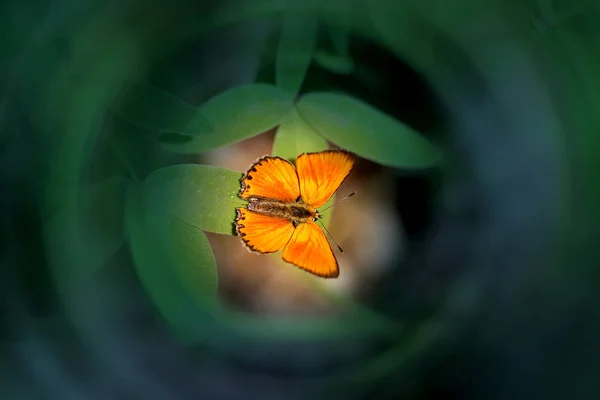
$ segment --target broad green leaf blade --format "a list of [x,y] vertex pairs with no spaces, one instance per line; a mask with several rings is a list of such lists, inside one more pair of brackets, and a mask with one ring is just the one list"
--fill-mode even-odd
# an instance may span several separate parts
[[181,153],[193,153],[207,151],[252,137],[267,131],[279,125],[293,107],[293,96],[272,85],[264,84],[251,84],[230,89],[214,97],[199,107],[200,113],[210,122],[214,129],[210,131],[203,131],[189,137],[183,136],[166,135],[160,138],[162,144],[166,149]]
[[439,160],[439,154],[436,148],[422,136],[397,120],[361,101],[345,95],[332,93],[311,93],[301,98],[297,104],[298,114],[317,132],[332,142],[353,152],[362,157],[384,165],[402,168],[424,168],[434,166]]
[[115,113],[125,120],[135,125],[155,132],[174,133],[185,135],[194,135],[212,131],[213,128],[208,120],[201,114],[197,108],[172,94],[151,84],[137,83],[127,88],[117,102],[112,108]]
[[281,35],[276,60],[276,85],[296,96],[300,89],[303,83],[313,55],[316,41],[317,28],[318,28],[316,16],[314,13],[302,12],[295,10],[289,10],[284,17]]
[[316,152],[326,150],[328,147],[327,141],[321,136],[316,133],[298,114],[295,108],[280,125],[276,133],[272,152],[273,156],[278,156],[293,162],[299,154],[307,152]]
[[240,186],[241,173],[222,168],[204,165],[190,164],[185,164],[166,167],[158,170],[151,174],[144,183],[144,198],[153,205],[153,210],[164,213],[198,227],[198,231],[203,230],[224,234],[233,234],[233,225],[236,213],[236,207],[243,207],[246,203],[238,197]]
[[187,343],[192,343],[211,336],[212,322],[211,311],[218,310],[216,261],[204,232],[180,221],[168,213],[144,194],[144,188],[140,185],[132,185],[129,189],[127,199],[126,219],[131,251],[137,274],[143,287],[163,317],[180,339]]
[[79,287],[92,277],[95,272],[114,255],[124,242],[123,219],[125,200],[125,189],[127,181],[124,177],[113,177],[95,183],[78,187],[64,199],[64,205],[48,222],[44,228],[45,243],[57,269],[57,273],[61,280],[62,287],[70,290]]

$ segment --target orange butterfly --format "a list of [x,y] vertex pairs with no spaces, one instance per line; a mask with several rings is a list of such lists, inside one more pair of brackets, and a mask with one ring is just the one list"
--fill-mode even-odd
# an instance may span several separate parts
[[321,152],[300,154],[296,160],[296,166],[286,160],[279,157],[264,156],[256,161],[248,170],[241,181],[242,186],[239,196],[249,202],[245,208],[237,208],[236,231],[250,250],[261,254],[277,252],[283,248],[282,259],[320,277],[334,278],[339,276],[339,267],[332,250],[323,232],[315,223],[321,216],[317,209],[327,202],[350,173],[355,163],[354,154],[341,150],[327,150]]

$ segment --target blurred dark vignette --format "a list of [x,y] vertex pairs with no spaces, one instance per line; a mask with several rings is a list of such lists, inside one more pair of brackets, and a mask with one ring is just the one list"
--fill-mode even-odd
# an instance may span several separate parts
[[[432,320],[443,329],[432,344],[372,342],[238,344],[223,336],[221,348],[199,345],[187,349],[172,336],[138,282],[125,242],[90,278],[85,288],[64,294],[49,264],[54,252],[44,231],[53,184],[49,180],[97,181],[127,169],[100,132],[103,124],[113,124],[123,131],[119,143],[142,178],[157,167],[192,160],[157,149],[155,136],[97,118],[92,109],[87,117],[56,115],[68,93],[47,89],[64,78],[72,85],[86,85],[107,56],[122,57],[131,77],[114,73],[104,92],[84,93],[77,101],[94,103],[94,96],[117,97],[120,79],[143,76],[195,105],[230,87],[247,83],[270,73],[261,63],[264,43],[271,40],[274,20],[251,18],[201,38],[197,24],[211,25],[210,16],[236,7],[238,2],[102,2],[89,0],[78,2],[26,2],[0,5],[0,148],[1,154],[0,399],[238,399],[323,398],[514,399],[524,398],[593,399],[600,397],[600,267],[598,263],[600,184],[600,130],[598,6],[588,1],[496,1],[493,8],[468,0],[433,2],[430,19],[425,5],[415,1],[381,2],[415,14],[411,26],[398,25],[398,34],[418,43],[426,38],[439,62],[425,71],[398,59],[374,39],[353,32],[350,45],[357,71],[343,78],[313,64],[302,90],[346,90],[422,132],[447,151],[443,166],[420,173],[396,172],[394,203],[403,221],[408,250],[406,258],[363,301],[394,319],[408,321]],[[112,32],[113,38],[98,37],[97,46],[71,66],[72,46],[80,46],[78,34],[96,32]],[[49,172],[62,163],[82,167],[54,177]],[[405,357],[384,374],[376,374],[379,365],[393,365],[396,357]],[[87,226],[90,231],[106,229],[101,218]],[[151,55],[143,60],[126,60],[138,50]],[[345,379],[338,378],[348,367],[355,372]],[[93,263],[80,254],[60,254]],[[82,66],[91,68],[89,77],[81,74]],[[114,30],[101,25],[110,21]]]

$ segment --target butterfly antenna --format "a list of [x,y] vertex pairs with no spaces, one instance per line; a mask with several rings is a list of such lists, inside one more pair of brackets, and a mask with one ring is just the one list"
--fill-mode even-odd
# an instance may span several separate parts
[[341,199],[335,202],[331,205],[324,209],[320,210],[320,212],[324,211],[333,207],[343,201],[355,195],[356,193],[356,191],[353,191],[353,192]]
[[323,223],[319,220],[317,220],[321,225],[325,231],[338,248],[341,253],[344,253],[343,249],[339,245],[332,236]]

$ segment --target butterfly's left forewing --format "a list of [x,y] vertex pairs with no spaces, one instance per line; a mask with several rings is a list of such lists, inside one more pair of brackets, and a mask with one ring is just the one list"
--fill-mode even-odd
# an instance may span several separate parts
[[296,163],[297,174],[299,179],[301,197],[303,202],[317,208],[323,205],[336,191],[349,174],[354,166],[355,162],[355,158],[353,154],[342,150],[328,150],[323,152],[302,154],[297,158]]
[[329,244],[322,230],[314,223],[302,223],[297,225],[290,240],[285,247],[281,257],[286,261],[293,264],[315,275],[326,278],[334,278],[339,276],[339,270],[337,261]]

